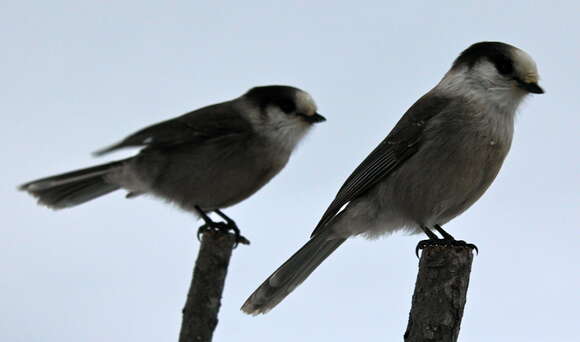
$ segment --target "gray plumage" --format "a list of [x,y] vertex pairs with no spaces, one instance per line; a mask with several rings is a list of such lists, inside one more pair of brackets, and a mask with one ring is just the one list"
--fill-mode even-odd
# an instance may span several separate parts
[[386,138],[355,170],[343,185],[316,227],[309,242],[268,278],[248,299],[241,308],[248,314],[267,313],[304,280],[329,255],[349,237],[361,234],[370,238],[403,229],[416,233],[422,232],[422,227],[432,228],[436,225],[443,225],[466,210],[480,198],[496,177],[511,146],[515,111],[527,93],[543,93],[537,84],[538,76],[535,63],[525,52],[507,44],[494,42],[483,42],[471,46],[461,54],[439,84],[413,104]]
[[143,148],[136,156],[131,158],[41,179],[24,184],[19,188],[37,197],[40,203],[55,209],[59,209],[78,205],[118,189],[129,190],[127,197],[134,197],[141,194],[150,194],[176,204],[182,208],[197,214],[196,207],[209,211],[231,206],[247,198],[263,186],[285,166],[293,150],[314,123],[325,120],[316,111],[316,105],[310,95],[299,89],[286,86],[266,86],[253,88],[237,99],[205,107],[143,129],[129,136],[120,142],[95,153],[101,155],[123,148],[132,147]]

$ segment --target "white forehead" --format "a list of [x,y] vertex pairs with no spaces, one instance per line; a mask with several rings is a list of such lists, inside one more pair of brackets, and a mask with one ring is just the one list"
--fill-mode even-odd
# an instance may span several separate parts
[[297,107],[307,112],[306,114],[312,115],[313,114],[317,111],[317,106],[314,100],[311,96],[311,95],[304,91],[298,91],[296,94],[296,103]]
[[514,67],[517,73],[523,81],[528,82],[537,82],[539,78],[537,67],[536,63],[529,54],[524,51],[514,47],[512,58],[514,63]]

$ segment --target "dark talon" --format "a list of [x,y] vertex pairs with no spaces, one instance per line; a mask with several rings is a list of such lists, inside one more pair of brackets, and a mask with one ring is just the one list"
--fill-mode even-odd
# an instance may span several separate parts
[[241,235],[239,229],[234,221],[218,209],[213,211],[226,221],[224,222],[214,222],[199,206],[195,206],[196,210],[198,211],[200,216],[206,223],[198,229],[197,236],[198,240],[201,241],[201,236],[206,232],[220,232],[228,234],[232,231],[235,238],[233,247],[235,248],[240,244],[250,245],[250,241]]
[[440,225],[436,224],[433,227],[436,231],[440,233],[443,238],[442,239],[438,238],[436,234],[431,231],[430,229],[425,226],[420,227],[425,233],[429,238],[429,240],[423,240],[418,243],[415,252],[417,257],[419,257],[419,250],[423,249],[429,246],[454,246],[470,248],[475,250],[476,254],[480,253],[479,252],[477,246],[473,244],[464,242],[463,240],[457,240],[451,235],[444,230]]
[[204,229],[205,225],[199,227],[196,235],[199,242],[201,242],[201,236],[204,232]]
[[427,240],[423,240],[418,243],[415,250],[416,256],[419,257],[419,251],[427,247],[433,246],[448,247],[464,247],[469,248],[475,250],[476,254],[479,254],[478,248],[475,244],[468,243],[462,240],[440,239],[431,239]]
[[[428,237],[430,239],[420,241],[417,245],[415,251],[417,258],[419,258],[419,250],[423,249],[428,245],[436,243],[436,241],[440,240],[436,234],[431,231],[428,227],[424,226],[419,226]],[[438,227],[440,226],[435,226]]]
[[241,234],[239,229],[236,224],[231,221],[232,222],[228,223],[224,226],[226,232],[230,231],[229,230],[233,231],[233,233],[235,237],[234,248],[236,248],[240,243],[242,244],[249,245],[250,241],[243,236]]
[[242,236],[240,231],[237,225],[234,220],[233,220],[226,215],[220,210],[216,209],[214,212],[226,221],[226,229],[228,230],[232,230],[234,234],[235,238],[235,242],[234,247],[235,249],[237,247],[239,243],[247,245],[251,244],[250,243],[250,241],[243,236]]
[[437,240],[421,240],[417,245],[415,251],[416,257],[419,258],[419,250],[421,250],[428,246],[430,242],[433,242]]
[[466,242],[462,240],[457,240],[459,241],[454,241],[456,242],[455,246],[460,246],[472,249],[473,250],[475,250],[477,256],[479,253],[478,248],[475,244],[469,243]]
[[205,232],[212,231],[212,229],[210,225],[206,223],[198,228],[197,234],[197,238],[200,243],[201,241],[201,237]]

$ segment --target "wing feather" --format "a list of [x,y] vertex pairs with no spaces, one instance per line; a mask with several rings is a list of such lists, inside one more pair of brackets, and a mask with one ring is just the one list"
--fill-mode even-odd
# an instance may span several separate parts
[[422,133],[427,122],[445,109],[449,104],[451,100],[446,97],[429,92],[417,101],[403,116],[391,132],[362,162],[347,179],[338,192],[335,198],[323,215],[311,236],[319,234],[323,228],[346,204],[362,195],[378,182],[388,176],[410,157],[420,148]]
[[94,152],[94,155],[99,156],[122,148],[131,147],[146,147],[151,148],[172,146],[184,143],[201,142],[205,140],[231,134],[250,132],[252,129],[250,122],[240,115],[238,109],[233,105],[233,101],[230,101],[205,107],[185,114],[176,118],[164,121],[142,129],[130,135],[118,143]]

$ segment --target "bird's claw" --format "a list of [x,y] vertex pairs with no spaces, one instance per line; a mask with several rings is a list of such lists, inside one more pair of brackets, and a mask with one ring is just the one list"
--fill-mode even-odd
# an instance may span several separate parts
[[[248,239],[241,235],[241,233],[235,222],[234,222],[230,220],[228,223],[224,223],[226,231],[232,230],[235,237],[234,246],[232,247],[236,248],[240,243],[245,245],[249,245],[251,243]],[[224,222],[219,222],[222,223]]]
[[240,235],[238,236],[237,236],[233,247],[235,248],[239,245],[237,244],[250,245],[250,241],[248,239],[241,235]]
[[198,230],[197,235],[198,240],[201,241],[201,236],[206,232],[217,232],[226,234],[230,234],[230,230],[232,232],[235,238],[234,245],[233,247],[236,248],[240,244],[249,245],[250,241],[246,238],[240,234],[240,231],[236,224],[232,222],[212,222],[214,221],[203,224]]
[[196,235],[199,242],[201,242],[201,236],[206,232],[213,231],[213,230],[210,226],[210,225],[206,223],[199,227]]
[[415,250],[416,256],[419,257],[419,251],[427,247],[433,246],[450,247],[462,247],[469,248],[475,251],[477,255],[479,253],[478,248],[476,245],[466,242],[462,240],[446,239],[430,239],[426,240],[423,240],[418,243]]

